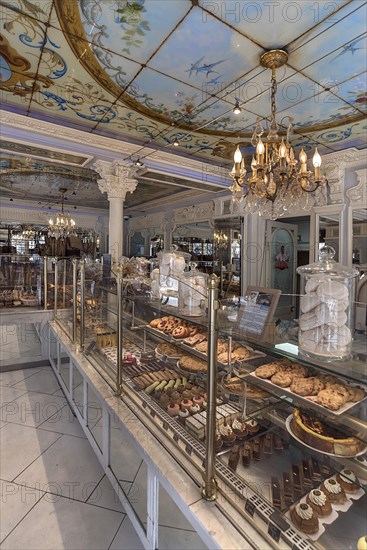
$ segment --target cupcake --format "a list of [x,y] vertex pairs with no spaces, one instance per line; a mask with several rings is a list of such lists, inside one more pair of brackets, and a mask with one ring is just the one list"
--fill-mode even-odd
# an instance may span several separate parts
[[179,418],[184,419],[191,415],[190,414],[188,409],[181,406],[181,407],[178,413]]
[[196,414],[196,413],[200,412],[201,409],[199,405],[194,403],[190,406],[190,409],[189,409],[192,414]]
[[331,502],[333,504],[344,504],[347,500],[347,498],[343,488],[341,486],[335,479],[327,479],[321,484],[320,490],[324,492]]
[[258,422],[253,419],[248,419],[250,420],[246,420],[246,425],[249,435],[251,435],[255,434],[259,431],[260,427],[258,423]]
[[223,445],[223,441],[221,435],[218,431],[216,431],[215,440],[215,448],[217,453],[220,449],[221,449]]
[[191,391],[186,389],[182,392],[182,397],[185,399],[190,399],[191,397]]
[[341,472],[336,475],[336,479],[342,488],[347,493],[354,493],[358,491],[360,487],[357,479],[353,471],[345,467]]
[[311,507],[305,503],[298,503],[297,505],[291,508],[290,512],[291,518],[296,527],[301,531],[307,534],[311,535],[317,533],[319,527],[319,523],[318,518]]
[[236,436],[233,431],[230,425],[229,425],[225,420],[223,424],[220,428],[220,432],[224,444],[231,444],[236,440]]
[[193,403],[190,399],[183,399],[180,404],[182,409],[187,409],[188,411],[193,404]]
[[232,423],[232,427],[233,431],[238,439],[240,439],[246,436],[248,432],[245,420],[240,417],[236,417]]
[[204,400],[204,398],[200,395],[196,397],[193,397],[193,403],[197,404],[201,407]]
[[174,417],[178,416],[180,409],[179,405],[176,403],[172,402],[168,405],[167,410],[168,414],[173,417]]
[[332,512],[332,508],[331,503],[329,499],[324,492],[318,489],[315,489],[310,491],[310,492],[307,496],[306,501],[309,505],[319,517],[324,517],[329,516]]

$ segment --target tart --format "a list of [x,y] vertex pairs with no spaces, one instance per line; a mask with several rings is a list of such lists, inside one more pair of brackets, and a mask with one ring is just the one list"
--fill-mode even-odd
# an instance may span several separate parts
[[290,512],[291,518],[296,527],[301,531],[307,534],[311,535],[317,533],[319,527],[319,523],[318,518],[313,509],[308,504],[304,503],[299,503],[291,509]]
[[360,441],[353,437],[347,437],[342,432],[299,410],[295,410],[290,424],[293,434],[306,444],[313,448],[323,452],[341,456],[354,456],[363,450],[366,446]]
[[354,493],[358,491],[360,487],[359,488],[358,480],[355,475],[354,472],[347,468],[344,468],[341,472],[336,475],[336,480],[344,490],[347,493]]
[[324,492],[319,489],[315,489],[310,491],[310,492],[307,496],[306,501],[309,505],[319,517],[325,517],[329,516],[332,512],[332,508],[330,500]]
[[344,504],[347,500],[347,498],[344,490],[338,482],[334,479],[326,479],[320,487],[320,490],[325,493],[327,497],[328,497],[332,504]]
[[179,368],[185,371],[192,372],[205,372],[207,369],[207,362],[201,359],[191,356],[185,356],[179,359]]

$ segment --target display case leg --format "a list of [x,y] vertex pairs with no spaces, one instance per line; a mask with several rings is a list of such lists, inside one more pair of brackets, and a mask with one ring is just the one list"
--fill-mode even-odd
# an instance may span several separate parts
[[216,500],[217,494],[217,485],[215,477],[215,465],[216,455],[215,451],[216,419],[217,372],[217,350],[218,328],[218,311],[219,307],[218,296],[218,285],[219,281],[217,276],[213,274],[208,278],[208,363],[207,386],[207,394],[208,398],[207,403],[206,430],[206,454],[204,476],[204,486],[202,490],[202,495],[205,500],[210,501]]

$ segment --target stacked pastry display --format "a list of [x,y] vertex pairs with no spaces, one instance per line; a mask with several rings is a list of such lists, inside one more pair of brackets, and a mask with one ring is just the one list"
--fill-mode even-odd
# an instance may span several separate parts
[[179,313],[186,316],[195,316],[197,317],[205,314],[205,302],[207,295],[207,284],[206,280],[208,276],[195,271],[184,275],[181,280],[179,286]]
[[189,254],[181,253],[173,249],[169,252],[159,252],[157,256],[159,260],[159,273],[160,293],[163,295],[177,295],[179,280],[184,272],[186,267],[186,261],[192,256]]
[[364,388],[354,385],[345,383],[333,375],[329,375],[314,373],[307,367],[296,362],[293,362],[287,359],[281,359],[276,361],[262,365],[254,371],[255,376],[264,380],[269,380],[271,383],[276,385],[300,396],[309,398],[314,402],[332,411],[338,411],[345,405],[351,406],[365,398],[366,394]]
[[332,280],[326,275],[319,274],[310,277],[307,281],[305,287],[305,293],[300,299],[299,336],[299,345],[301,350],[325,357],[348,356],[348,347],[352,339],[351,331],[348,325],[348,318],[350,305],[349,288],[341,281]]

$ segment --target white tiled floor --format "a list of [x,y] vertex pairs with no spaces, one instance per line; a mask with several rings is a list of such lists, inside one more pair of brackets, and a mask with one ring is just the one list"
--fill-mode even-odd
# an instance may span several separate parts
[[[143,548],[130,521],[126,515],[112,485],[104,473],[77,419],[73,415],[50,366],[0,373],[1,408],[0,417],[0,550],[7,550],[139,550]],[[146,467],[126,435],[114,423],[112,418],[113,433],[111,455],[111,467],[143,524],[146,518]],[[159,550],[178,550],[206,548],[167,493],[161,486],[159,502]],[[95,411],[91,406],[89,413],[94,438],[100,439],[102,427],[98,399],[94,396]],[[80,383],[78,395],[82,399],[84,385]]]
[[0,373],[1,406],[0,427],[0,442],[1,454],[0,461],[0,550],[64,550],[110,550],[139,550],[143,548],[110,483],[104,473],[77,420],[73,415],[50,368],[41,367]]

